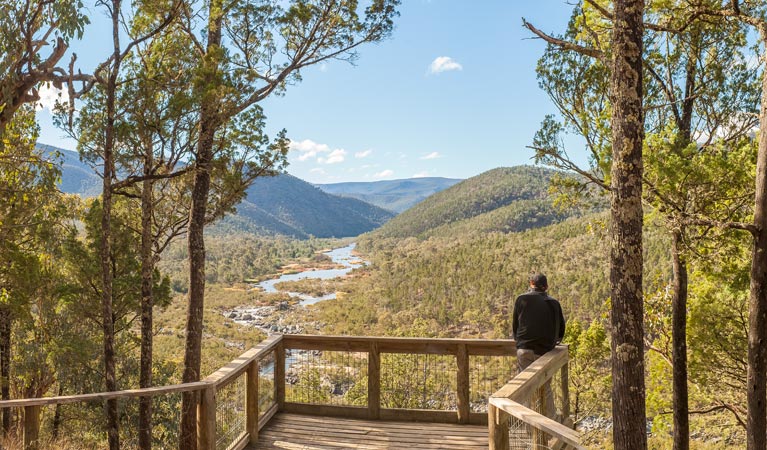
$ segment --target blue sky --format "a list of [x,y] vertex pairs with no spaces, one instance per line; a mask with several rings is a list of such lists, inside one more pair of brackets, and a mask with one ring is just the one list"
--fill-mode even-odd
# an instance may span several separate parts
[[[556,112],[554,106],[536,83],[535,66],[544,49],[543,41],[530,39],[530,33],[520,25],[522,16],[545,31],[563,33],[573,7],[564,0],[404,0],[392,37],[383,42],[362,47],[356,67],[336,60],[304,71],[302,83],[289,87],[284,96],[270,98],[262,103],[271,135],[285,127],[293,143],[287,171],[304,180],[315,183],[409,178],[423,176],[467,178],[496,167],[531,163],[532,151],[526,148],[545,115]],[[109,30],[95,16],[82,41],[73,45],[84,71],[96,65],[109,50],[100,48]],[[47,110],[39,112],[41,142],[75,150],[76,144],[53,126]],[[103,13],[94,8],[94,16]]]

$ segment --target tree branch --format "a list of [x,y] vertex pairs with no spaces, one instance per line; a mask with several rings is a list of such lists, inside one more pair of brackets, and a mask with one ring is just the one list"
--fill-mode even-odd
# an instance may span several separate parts
[[523,26],[529,29],[534,34],[548,43],[564,50],[573,51],[588,56],[600,59],[604,59],[604,54],[601,50],[586,47],[548,35],[537,28],[523,18]]

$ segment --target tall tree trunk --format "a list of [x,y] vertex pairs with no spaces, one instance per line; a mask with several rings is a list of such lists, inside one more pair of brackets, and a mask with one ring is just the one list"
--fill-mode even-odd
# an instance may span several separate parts
[[[200,376],[205,280],[205,253],[204,230],[210,184],[210,172],[213,155],[214,136],[219,125],[217,92],[215,88],[218,84],[218,63],[216,54],[221,43],[221,25],[222,17],[221,0],[212,0],[210,3],[207,51],[203,61],[202,100],[200,119],[200,136],[196,150],[195,174],[188,232],[188,242],[190,281],[188,313],[187,318],[183,382],[199,381]],[[196,415],[197,393],[183,393],[182,398],[182,409],[180,450],[196,450]]]
[[[10,375],[11,353],[11,310],[7,307],[0,307],[0,399],[5,400],[10,400]],[[12,408],[4,408],[2,411],[2,427],[4,436],[9,433],[11,426],[11,420]]]
[[[61,404],[57,403],[55,406],[54,415],[52,423],[52,437],[55,442],[58,439],[60,430],[61,422]],[[60,380],[57,395],[59,396],[63,396],[63,384]]]
[[[765,406],[767,394],[767,189],[767,73],[763,73],[760,113],[760,129],[757,162],[754,222],[756,228],[753,241],[749,307],[747,394],[748,415],[747,422],[747,450],[764,450],[767,446],[767,410]],[[763,43],[767,45],[767,23],[762,23],[758,30]],[[762,55],[763,61],[767,62],[767,51]]]
[[643,94],[642,75],[643,19],[644,0],[617,0],[614,7],[615,15],[612,42],[613,53],[612,57],[611,92],[613,109],[612,124],[613,159],[611,175],[611,243],[610,262],[612,341],[612,404],[614,427],[613,438],[614,448],[623,450],[646,449],[647,443],[646,435],[643,327],[642,254],[642,226],[643,222],[642,195]]
[[683,230],[674,230],[673,235],[673,244],[672,248],[673,270],[672,327],[672,335],[673,349],[672,353],[673,373],[673,413],[674,429],[673,446],[674,450],[689,450],[689,433],[687,369],[686,320],[688,275],[686,262],[681,253]]
[[[141,309],[141,336],[140,377],[139,382],[141,388],[151,387],[152,383],[153,339],[153,307],[154,303],[153,290],[154,257],[152,249],[153,181],[147,179],[143,181],[141,203],[141,272],[142,276],[141,289],[142,296]],[[139,428],[138,432],[139,446],[140,450],[150,450],[152,445],[152,397],[140,397],[139,402]],[[145,142],[144,173],[147,177],[151,175],[154,162],[152,144]]]
[[[689,414],[686,330],[686,321],[688,288],[688,277],[686,261],[682,253],[682,242],[686,230],[682,228],[673,232],[672,262],[673,269],[672,327],[673,415],[674,424],[673,445],[673,450],[689,450]],[[686,76],[682,104],[682,111],[678,125],[677,149],[680,156],[692,141],[692,118],[694,113],[696,80],[698,63],[700,56],[699,46],[701,35],[699,28],[695,28],[690,38],[691,46],[695,47],[694,57],[688,57],[685,69]]]
[[[119,19],[121,0],[113,0],[111,8],[113,40],[113,50],[114,60],[107,80],[106,93],[106,112],[105,135],[103,155],[103,184],[102,201],[103,205],[101,227],[102,233],[100,251],[102,279],[102,318],[104,357],[104,368],[105,385],[107,391],[117,390],[115,362],[114,337],[113,294],[112,286],[113,280],[111,248],[112,181],[114,174],[114,161],[113,152],[115,140],[115,110],[117,78],[120,64],[119,31]],[[119,450],[119,429],[117,405],[117,399],[106,400],[107,433],[110,450]]]

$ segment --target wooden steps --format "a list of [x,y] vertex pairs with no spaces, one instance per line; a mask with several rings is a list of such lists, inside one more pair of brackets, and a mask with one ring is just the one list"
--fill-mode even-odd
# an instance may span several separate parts
[[256,449],[308,450],[333,449],[417,449],[476,450],[488,448],[488,429],[484,426],[405,422],[373,421],[301,415],[297,414],[279,413],[260,431]]

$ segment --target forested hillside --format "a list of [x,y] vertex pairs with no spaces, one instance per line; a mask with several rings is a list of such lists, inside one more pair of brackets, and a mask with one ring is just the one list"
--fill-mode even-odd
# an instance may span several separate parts
[[288,174],[284,174],[273,177],[258,178],[246,192],[246,197],[237,207],[237,215],[222,222],[217,228],[221,231],[239,229],[260,234],[281,234],[302,239],[312,236],[325,238],[355,236],[374,229],[393,217],[393,213],[357,199],[340,197],[328,194],[308,183]]
[[[471,231],[498,231],[502,232],[517,231],[545,226],[559,221],[574,213],[560,211],[553,207],[548,190],[549,182],[556,172],[544,168],[527,166],[494,169],[463,181],[428,198],[414,207],[397,216],[375,232],[376,236],[389,238],[424,237]],[[461,222],[473,218],[478,219],[470,223]],[[488,213],[492,213],[486,217],[480,217]]]
[[[406,327],[416,318],[428,320],[441,336],[459,336],[465,333],[497,337],[508,336],[509,330],[504,322],[517,295],[527,289],[527,278],[532,271],[540,271],[549,275],[551,293],[560,300],[567,316],[587,323],[603,314],[609,293],[606,250],[608,246],[605,212],[578,218],[572,218],[557,224],[516,233],[481,233],[436,237],[427,240],[367,237],[360,240],[358,248],[373,259],[369,276],[361,277],[344,302],[329,302],[320,306],[329,316],[327,321],[354,332],[389,334]],[[647,230],[646,262],[649,293],[665,280],[670,266],[667,252],[668,238],[655,229]]]
[[326,192],[340,196],[356,198],[394,212],[401,213],[428,197],[461,181],[460,179],[456,179],[436,177],[423,177],[398,180],[385,180],[373,182],[352,182],[325,184],[317,184],[319,188]]
[[[210,229],[211,234],[250,233],[260,235],[282,235],[305,240],[311,237],[341,237],[354,236],[373,230],[395,215],[391,212],[354,198],[331,195],[291,175],[284,174],[273,177],[258,178],[247,191],[245,199],[236,207],[237,213],[229,216]],[[80,161],[79,153],[48,145],[38,144],[44,155],[48,155],[51,161],[60,165],[61,177],[59,188],[65,193],[77,194],[84,198],[98,195],[101,181],[91,166]]]

